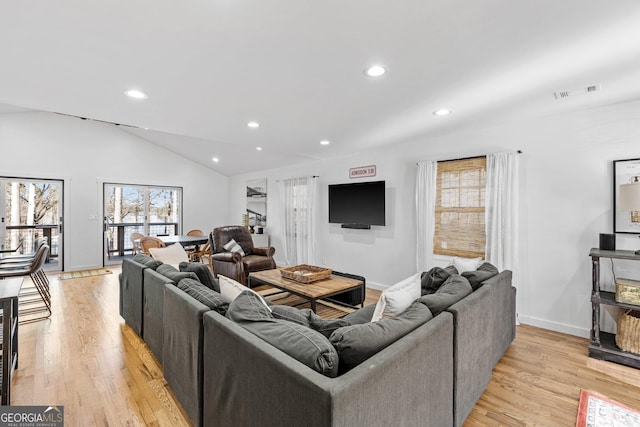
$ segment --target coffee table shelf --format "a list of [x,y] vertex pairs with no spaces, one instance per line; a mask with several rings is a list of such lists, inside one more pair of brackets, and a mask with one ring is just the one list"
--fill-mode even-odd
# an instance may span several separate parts
[[273,269],[249,273],[248,281],[249,287],[253,287],[258,285],[263,284],[277,288],[310,301],[312,311],[316,313],[316,304],[318,300],[331,298],[349,292],[360,290],[363,296],[362,301],[364,301],[365,285],[364,279],[360,280],[351,276],[345,276],[334,273],[327,279],[305,284],[282,277],[280,269]]

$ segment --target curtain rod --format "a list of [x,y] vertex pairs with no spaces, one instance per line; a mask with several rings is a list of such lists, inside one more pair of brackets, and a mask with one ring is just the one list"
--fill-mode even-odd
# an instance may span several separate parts
[[[483,157],[486,157],[486,155],[479,155],[477,156],[472,156],[460,158],[443,160],[438,160],[437,163],[447,162],[454,161],[458,161],[475,159]],[[516,152],[517,154],[521,154],[524,152],[521,150],[517,150]],[[416,162],[416,164],[419,164],[421,162]]]
[[[315,175],[311,176],[309,177],[311,178],[318,178],[321,176]],[[282,180],[276,180],[276,182],[280,182]],[[288,178],[291,179],[299,179],[297,178]],[[300,177],[303,178],[308,178],[306,177]]]

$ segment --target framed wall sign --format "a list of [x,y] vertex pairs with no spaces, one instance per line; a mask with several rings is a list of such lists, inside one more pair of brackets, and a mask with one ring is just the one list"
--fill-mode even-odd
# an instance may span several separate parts
[[355,178],[372,177],[376,176],[376,165],[368,165],[370,166],[357,167],[349,169],[349,178]]
[[630,159],[628,160],[617,160],[613,162],[613,170],[614,174],[613,185],[614,197],[613,201],[614,207],[614,233],[621,233],[640,234],[640,211],[623,211],[618,208],[619,204],[619,195],[620,185],[640,182],[640,159]]

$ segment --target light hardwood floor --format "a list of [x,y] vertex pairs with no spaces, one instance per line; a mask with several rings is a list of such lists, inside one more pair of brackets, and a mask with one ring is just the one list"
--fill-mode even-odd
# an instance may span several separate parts
[[[118,269],[109,275],[59,281],[50,273],[53,307],[53,314],[50,320],[21,325],[19,332],[20,360],[12,384],[12,405],[64,405],[67,426],[116,425],[186,426],[191,425],[162,376],[162,370],[144,343],[118,316]],[[580,390],[585,389],[597,392],[632,407],[640,408],[640,370],[587,358],[587,340],[528,326],[518,326],[516,340],[496,367],[491,382],[464,426],[574,426]],[[379,293],[368,289],[367,302],[375,302]]]

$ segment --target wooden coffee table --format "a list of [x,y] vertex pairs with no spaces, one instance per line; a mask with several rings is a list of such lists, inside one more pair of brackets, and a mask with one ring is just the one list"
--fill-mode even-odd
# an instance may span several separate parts
[[[333,274],[327,279],[314,282],[307,284],[284,278],[281,274],[280,269],[273,269],[249,273],[248,280],[249,287],[265,284],[282,290],[306,299],[310,301],[312,311],[316,313],[316,302],[320,299],[328,298],[340,294],[360,288],[364,288],[365,285],[363,281]],[[362,289],[363,294],[364,296],[364,289]]]

